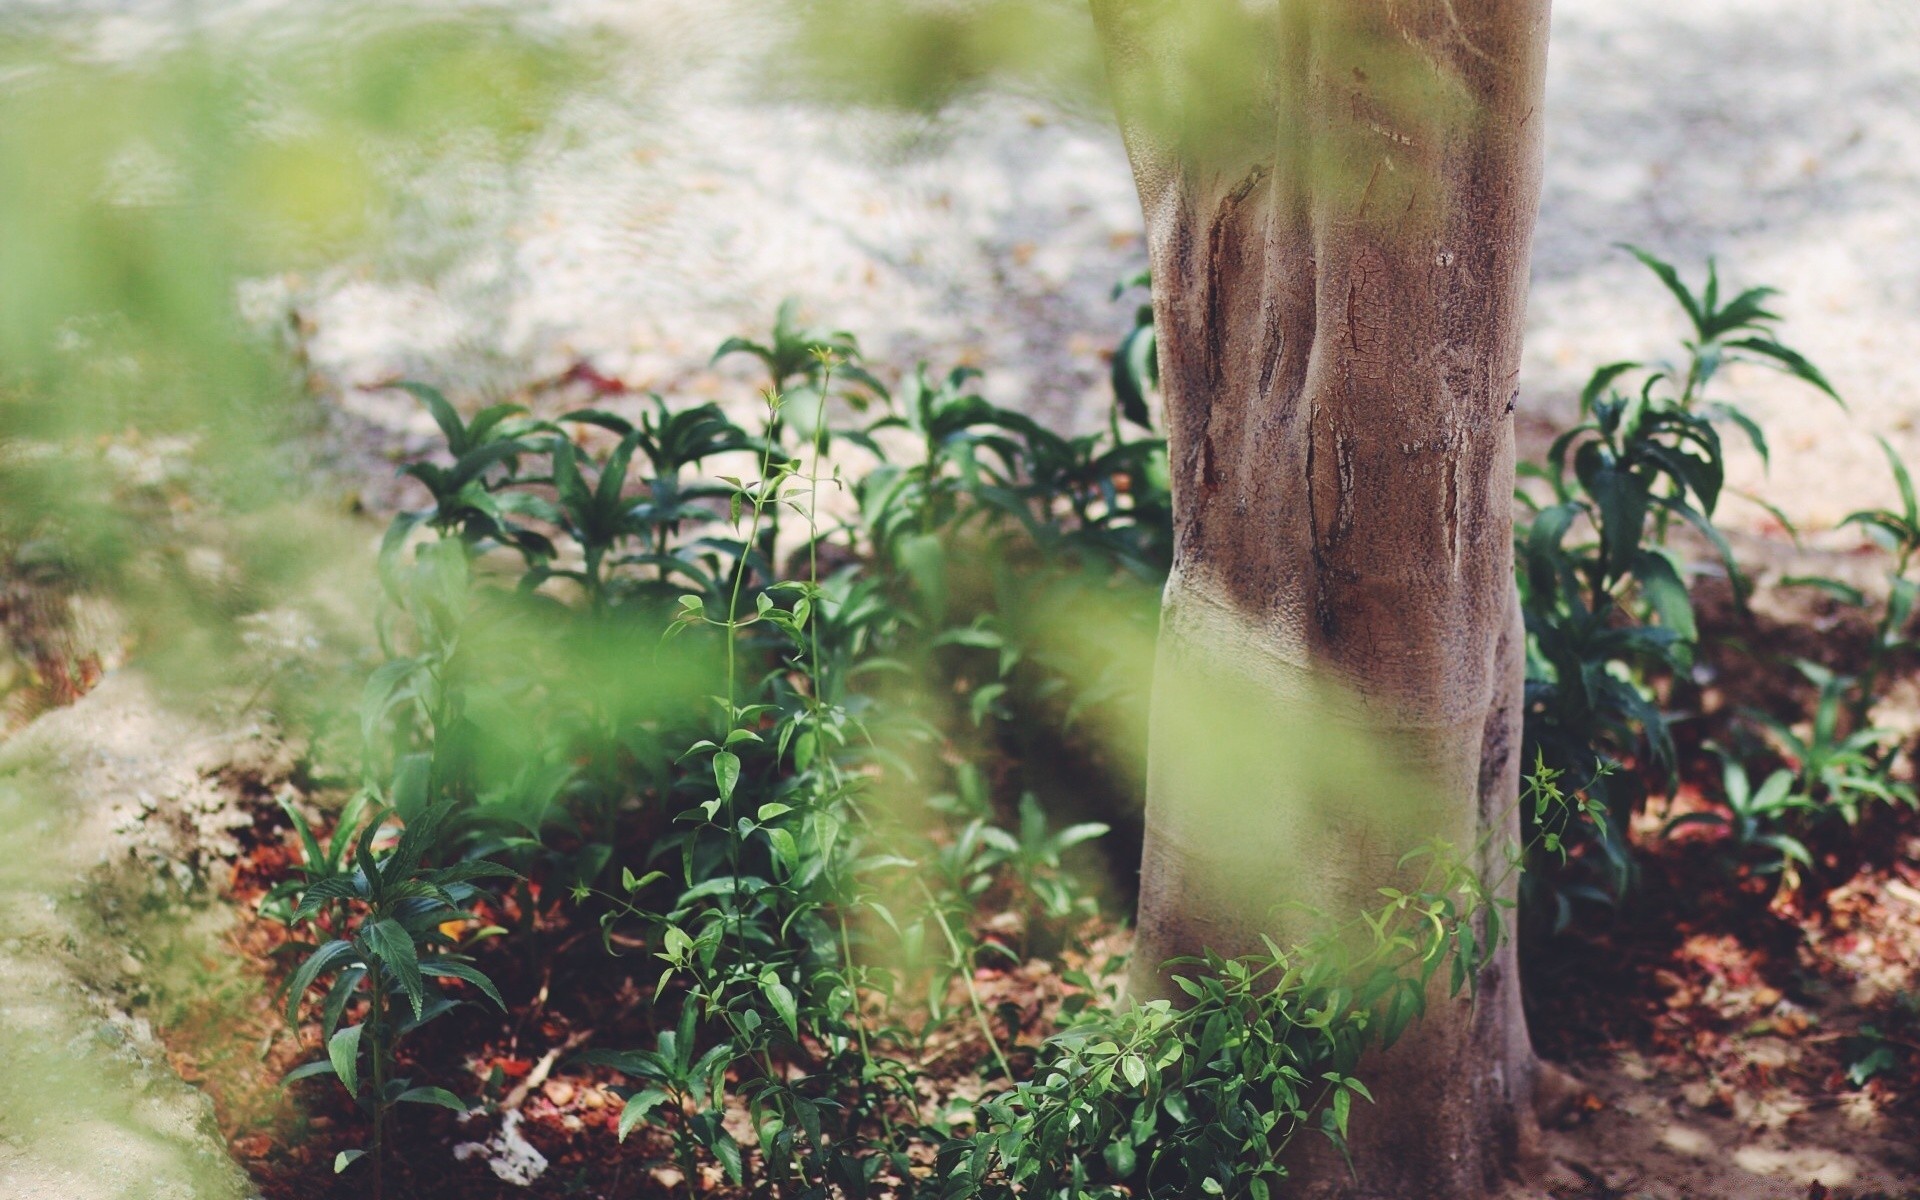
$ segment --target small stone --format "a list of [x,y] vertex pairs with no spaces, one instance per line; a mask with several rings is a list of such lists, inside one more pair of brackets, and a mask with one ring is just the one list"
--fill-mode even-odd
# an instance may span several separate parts
[[232,1144],[235,1154],[241,1158],[260,1159],[268,1158],[272,1151],[272,1140],[260,1133],[237,1138]]
[[565,1108],[574,1100],[577,1090],[573,1084],[560,1079],[549,1079],[544,1085],[542,1089],[548,1100],[557,1108]]
[[663,1189],[671,1191],[680,1188],[684,1181],[685,1177],[679,1169],[669,1166],[662,1166],[653,1168],[650,1175],[655,1184]]

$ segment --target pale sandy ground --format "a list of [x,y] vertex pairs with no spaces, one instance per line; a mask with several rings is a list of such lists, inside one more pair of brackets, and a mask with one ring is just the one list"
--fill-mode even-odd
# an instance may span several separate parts
[[[723,336],[760,327],[783,295],[801,295],[817,319],[858,331],[882,363],[966,359],[989,369],[992,394],[1068,422],[1088,422],[1105,401],[1101,352],[1130,319],[1106,290],[1141,261],[1138,219],[1123,157],[1109,128],[1026,100],[998,99],[917,124],[764,102],[728,68],[741,42],[756,37],[743,0],[553,0],[540,20],[604,26],[636,47],[617,84],[577,97],[519,174],[475,162],[417,177],[400,253],[297,282],[283,293],[313,324],[312,356],[365,444],[391,444],[423,431],[413,413],[355,392],[354,385],[405,372],[472,392],[506,389],[584,358],[634,384],[708,391],[731,383],[704,371],[705,354]],[[1772,476],[1742,460],[1735,478],[1815,530],[1893,493],[1872,434],[1920,452],[1920,7],[1908,0],[1558,0],[1550,83],[1549,158],[1523,395],[1525,413],[1557,419],[1592,364],[1667,347],[1680,328],[1659,288],[1610,244],[1631,240],[1691,266],[1717,254],[1734,281],[1778,284],[1790,340],[1825,367],[1853,407],[1849,418],[1807,391],[1752,373],[1729,378],[1774,435]],[[1620,1196],[1802,1197],[1811,1181],[1857,1192],[1920,1185],[1908,1148],[1832,1109],[1768,1133],[1688,1108],[1671,1082],[1618,1063],[1588,1080],[1607,1107],[1584,1127],[1552,1135],[1554,1155],[1597,1171]],[[164,0],[14,1],[0,13],[84,14],[108,51],[137,56],[187,7]],[[221,20],[274,22],[284,0],[198,5]],[[1727,520],[1757,531],[1759,510],[1731,500]],[[1554,1175],[1562,1195],[1580,1194],[1564,1165]]]
[[[1139,221],[1122,153],[1110,129],[1020,99],[983,102],[923,123],[760,103],[731,71],[721,42],[747,26],[664,0],[568,7],[569,19],[604,18],[642,46],[627,83],[571,108],[530,174],[505,181],[482,169],[422,181],[414,255],[301,289],[317,329],[314,356],[343,385],[401,371],[499,386],[561,368],[578,355],[639,386],[686,384],[721,336],[759,327],[783,295],[801,295],[816,319],[858,331],[882,363],[963,358],[987,367],[995,396],[1071,422],[1096,419],[1105,401],[1099,355],[1127,327],[1129,306],[1110,302],[1109,285],[1142,262]],[[1620,357],[1669,353],[1682,326],[1662,291],[1613,244],[1631,240],[1677,261],[1694,276],[1712,254],[1735,282],[1778,285],[1790,340],[1824,366],[1853,407],[1851,420],[1805,389],[1750,371],[1726,379],[1770,429],[1779,456],[1769,479],[1753,459],[1737,462],[1734,479],[1814,529],[1892,491],[1872,433],[1920,451],[1920,354],[1920,164],[1920,7],[1907,0],[1562,0],[1556,6],[1550,80],[1548,164],[1523,391],[1525,411],[1562,418],[1591,366]],[[459,216],[487,235],[473,251],[443,233]],[[1760,510],[1731,501],[1730,523],[1757,525]],[[383,422],[391,410],[356,404]]]

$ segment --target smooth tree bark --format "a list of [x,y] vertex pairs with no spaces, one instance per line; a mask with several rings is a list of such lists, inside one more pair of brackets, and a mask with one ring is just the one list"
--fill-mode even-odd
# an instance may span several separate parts
[[[1289,934],[1288,903],[1348,914],[1376,906],[1403,853],[1429,838],[1492,849],[1491,872],[1518,835],[1516,802],[1523,644],[1512,566],[1513,412],[1540,168],[1548,0],[1093,0],[1147,224],[1174,483],[1176,557],[1164,604],[1150,744],[1146,837],[1132,991],[1168,995],[1162,962],[1179,955],[1258,952],[1260,933]],[[1350,1140],[1354,1171],[1324,1146],[1291,1163],[1299,1193],[1416,1200],[1483,1196],[1532,1142],[1539,1070],[1524,1025],[1510,940],[1485,970],[1474,1001],[1431,992],[1427,1016],[1363,1074],[1379,1103],[1355,1106]],[[1198,706],[1227,694],[1279,742],[1328,721],[1378,734],[1425,785],[1404,796],[1355,795],[1275,771],[1224,796]]]

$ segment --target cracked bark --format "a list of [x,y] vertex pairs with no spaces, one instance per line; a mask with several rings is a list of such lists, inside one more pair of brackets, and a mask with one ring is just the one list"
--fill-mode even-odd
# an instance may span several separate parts
[[[1229,0],[1094,0],[1147,224],[1174,481],[1176,556],[1164,603],[1149,778],[1134,994],[1165,993],[1160,963],[1179,954],[1257,952],[1260,932],[1287,933],[1275,907],[1294,900],[1349,914],[1374,905],[1402,853],[1430,835],[1470,848],[1491,828],[1496,848],[1514,839],[1523,647],[1511,562],[1512,421],[1532,230],[1538,201],[1547,0],[1294,0],[1260,7]],[[1483,1195],[1532,1142],[1536,1063],[1526,1034],[1511,944],[1486,969],[1476,1004],[1432,996],[1428,1017],[1367,1069],[1379,1105],[1356,1107],[1351,1134],[1357,1181],[1335,1154],[1308,1149],[1292,1163],[1298,1194],[1444,1200]],[[1428,785],[1429,798],[1371,812],[1277,785],[1229,800],[1207,795],[1201,747],[1173,711],[1226,675],[1252,683],[1259,716],[1279,729],[1327,717],[1310,680],[1332,678],[1353,702],[1332,718],[1378,731]],[[1253,48],[1247,79],[1221,84],[1222,56],[1188,34],[1203,23],[1218,47]]]

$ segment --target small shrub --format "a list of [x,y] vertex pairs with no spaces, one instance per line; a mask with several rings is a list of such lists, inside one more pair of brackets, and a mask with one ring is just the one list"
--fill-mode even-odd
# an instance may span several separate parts
[[1528,641],[1525,753],[1560,772],[1569,791],[1597,796],[1607,815],[1591,839],[1545,830],[1575,850],[1569,861],[1543,862],[1525,878],[1529,907],[1541,924],[1562,929],[1572,918],[1575,900],[1610,903],[1630,886],[1635,871],[1625,821],[1646,801],[1643,772],[1621,769],[1630,760],[1671,782],[1676,770],[1673,742],[1655,684],[1690,670],[1699,635],[1684,562],[1669,542],[1676,523],[1693,529],[1716,553],[1739,598],[1747,583],[1712,519],[1726,486],[1721,426],[1738,428],[1765,461],[1769,450],[1759,425],[1738,405],[1708,392],[1727,361],[1746,361],[1786,372],[1838,401],[1830,382],[1800,354],[1778,341],[1768,288],[1749,288],[1722,302],[1719,274],[1711,264],[1701,291],[1692,291],[1671,265],[1633,248],[1684,311],[1693,329],[1678,363],[1621,361],[1598,368],[1581,394],[1581,422],[1554,441],[1545,464],[1521,464],[1520,475],[1546,485],[1545,503],[1524,488],[1518,493],[1531,518],[1516,525],[1516,556]]

